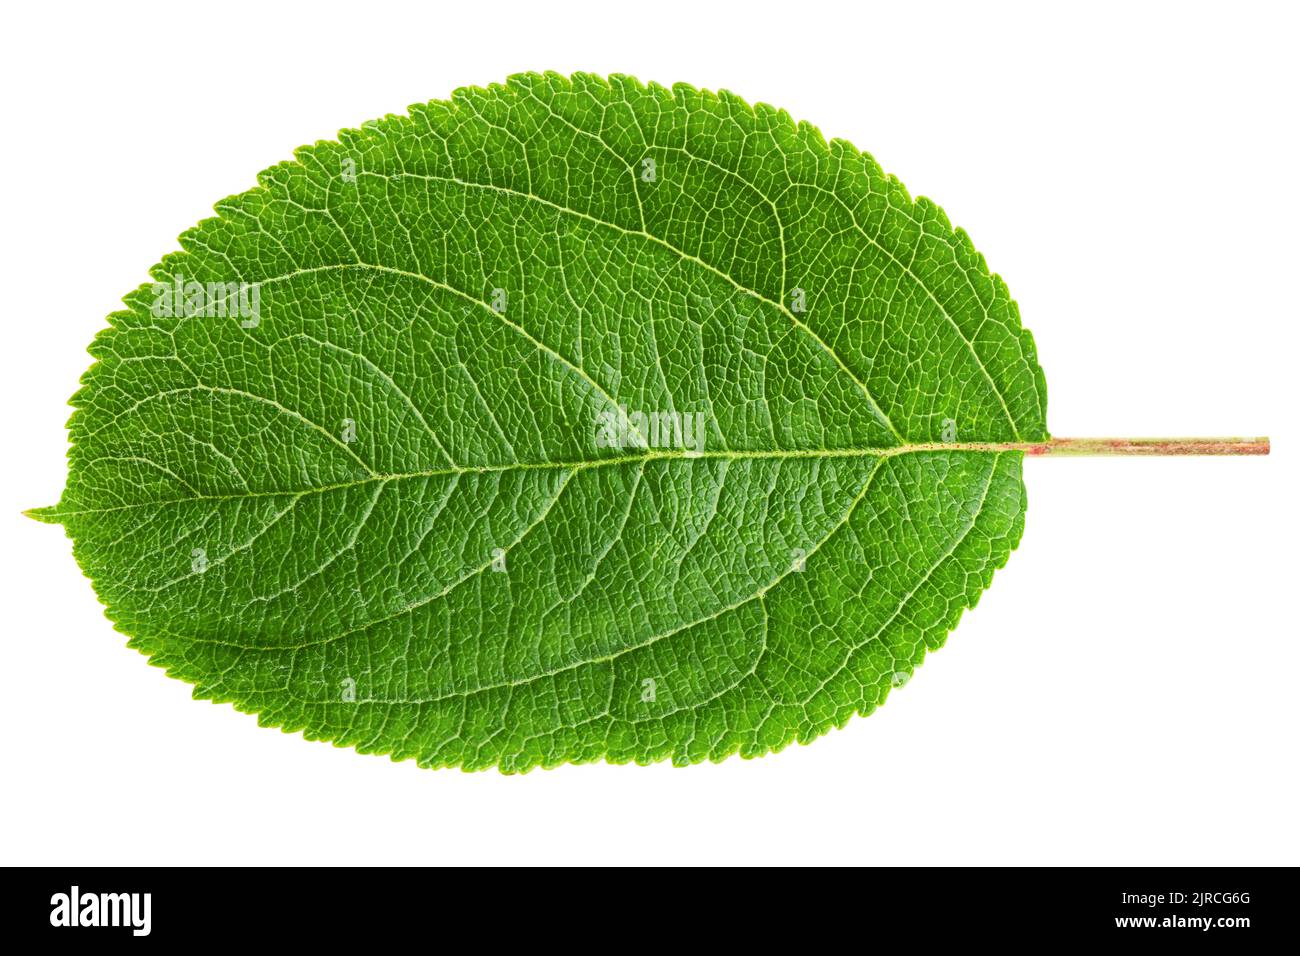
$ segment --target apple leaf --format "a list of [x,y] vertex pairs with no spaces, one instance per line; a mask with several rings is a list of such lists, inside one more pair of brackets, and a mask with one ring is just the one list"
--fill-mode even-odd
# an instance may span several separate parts
[[272,726],[426,765],[515,770],[589,760],[690,762],[775,751],[871,712],[939,645],[1015,547],[1023,526],[1022,452],[989,446],[1046,441],[1044,376],[1005,285],[935,204],[911,196],[869,157],[774,108],[679,85],[669,89],[618,76],[527,74],[487,89],[466,89],[300,150],[183,236],[90,346],[95,362],[73,400],[69,480],[59,504],[32,514],[64,525],[112,621],[155,665]]

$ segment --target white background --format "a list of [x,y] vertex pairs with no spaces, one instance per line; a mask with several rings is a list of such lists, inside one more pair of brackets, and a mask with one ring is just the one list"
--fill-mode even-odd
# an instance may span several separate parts
[[[1297,291],[1297,14],[1281,5],[1005,5],[680,3],[390,5],[369,0],[344,4],[14,5],[7,9],[3,56],[3,415],[0,862],[56,864],[213,863],[738,863],[1299,864],[1297,743]],[[775,756],[691,768],[584,765],[517,776],[431,772],[257,727],[253,717],[189,698],[189,687],[151,667],[108,625],[60,530],[20,517],[20,509],[55,502],[64,481],[67,407],[95,331],[181,232],[294,148],[404,106],[529,69],[586,70],[718,88],[777,105],[870,152],[916,194],[934,197],[1010,284],[1047,372],[1054,435],[1272,435],[1271,458],[1028,461],[1028,528],[1018,551],[941,651],[877,715]]]

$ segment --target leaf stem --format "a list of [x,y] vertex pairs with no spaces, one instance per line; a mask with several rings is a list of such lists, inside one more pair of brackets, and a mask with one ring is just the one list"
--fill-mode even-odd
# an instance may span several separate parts
[[1131,456],[1228,456],[1267,455],[1270,451],[1270,439],[1265,437],[1125,438],[1055,438],[1044,442],[1028,443],[991,443],[986,446],[989,450],[1019,450],[1031,457],[1054,456],[1060,457]]

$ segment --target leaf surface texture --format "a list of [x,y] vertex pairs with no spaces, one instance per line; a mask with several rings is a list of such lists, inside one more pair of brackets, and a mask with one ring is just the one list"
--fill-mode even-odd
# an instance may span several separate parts
[[[869,157],[770,107],[683,87],[645,86],[630,78],[528,74],[346,131],[261,174],[257,188],[221,202],[151,273],[156,282],[243,283],[259,292],[258,316],[158,315],[156,283],[139,287],[90,348],[96,360],[73,401],[69,481],[60,503],[37,516],[63,523],[111,618],[137,648],[204,696],[257,714],[262,723],[432,766],[526,768],[587,760],[688,762],[770,752],[870,712],[943,640],[1018,542],[1025,510],[1020,454],[934,449],[937,443],[1046,440],[1044,375],[1005,286],[935,204],[913,198]],[[634,411],[701,422],[702,446],[656,440]],[[622,448],[599,443],[599,421],[629,425]]]

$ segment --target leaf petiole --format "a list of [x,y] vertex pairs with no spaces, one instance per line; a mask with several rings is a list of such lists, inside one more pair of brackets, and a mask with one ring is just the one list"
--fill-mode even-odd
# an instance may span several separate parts
[[973,443],[934,444],[935,450],[1005,451],[1021,451],[1031,457],[1055,456],[1060,457],[1141,456],[1230,456],[1267,455],[1270,451],[1269,437],[1122,438],[1091,437],[1087,438],[1056,438],[1041,442]]

